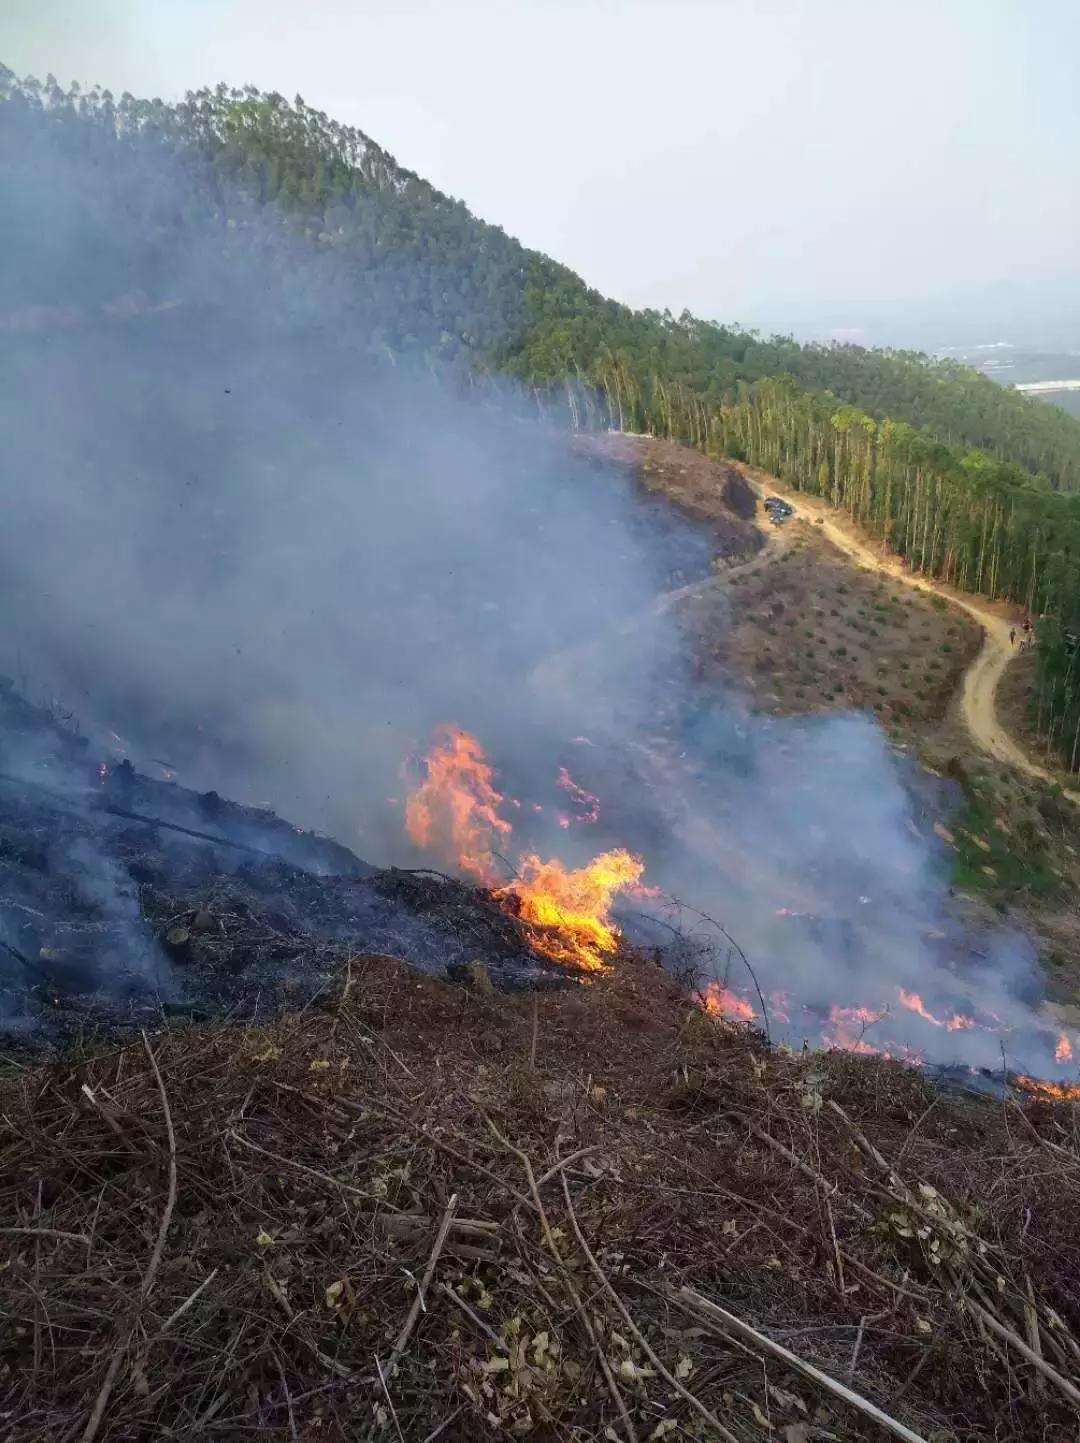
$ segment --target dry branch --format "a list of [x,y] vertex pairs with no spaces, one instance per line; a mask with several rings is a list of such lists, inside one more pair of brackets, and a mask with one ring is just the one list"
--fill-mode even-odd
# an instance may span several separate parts
[[810,1379],[905,1443],[926,1443],[926,1439],[886,1413],[876,1405],[850,1388],[799,1357],[790,1350],[688,1287],[669,1291],[672,1300],[681,1302],[691,1315],[706,1318],[718,1325],[722,1335],[742,1342],[781,1361]]

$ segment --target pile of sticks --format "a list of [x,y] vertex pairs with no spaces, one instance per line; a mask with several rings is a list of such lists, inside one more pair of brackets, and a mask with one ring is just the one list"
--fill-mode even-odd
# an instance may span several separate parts
[[719,1439],[1025,1438],[1074,1436],[1080,1397],[1080,1253],[1071,1238],[1080,1162],[1070,1109],[945,1095],[901,1064],[843,1055],[793,1056],[700,1013],[653,967],[631,963],[585,987],[533,998],[451,988],[383,958],[353,959],[324,1007],[263,1027],[142,1033],[120,1048],[78,1051],[0,1076],[0,1402],[6,1440],[278,1437],[296,1439]]

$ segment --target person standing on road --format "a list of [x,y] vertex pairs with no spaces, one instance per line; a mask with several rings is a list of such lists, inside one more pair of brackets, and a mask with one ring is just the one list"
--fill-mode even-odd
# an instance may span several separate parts
[[1015,644],[1015,627],[1010,627],[1009,634],[1009,640],[1011,646]]

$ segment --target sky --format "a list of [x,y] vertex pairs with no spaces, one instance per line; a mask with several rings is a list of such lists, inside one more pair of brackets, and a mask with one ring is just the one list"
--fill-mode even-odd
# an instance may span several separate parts
[[398,160],[526,243],[571,266],[601,291],[626,302],[798,334],[932,347],[998,341],[1080,350],[1080,88],[1075,83],[1080,4],[1066,0],[726,0],[136,0],[1,0],[0,60],[16,71],[171,99],[219,79],[295,95],[366,132]]

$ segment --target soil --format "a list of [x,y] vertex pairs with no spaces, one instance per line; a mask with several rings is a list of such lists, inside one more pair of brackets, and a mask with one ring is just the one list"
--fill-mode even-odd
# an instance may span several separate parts
[[718,682],[733,675],[750,688],[754,705],[764,711],[786,714],[855,707],[874,712],[886,726],[921,728],[942,718],[966,667],[979,649],[980,633],[975,623],[923,597],[910,595],[899,582],[851,567],[814,525],[795,518],[774,534],[774,543],[755,564],[727,572],[718,567],[714,586],[686,604],[703,660],[703,675]]
[[576,436],[572,445],[579,454],[629,468],[647,492],[664,496],[692,519],[709,524],[715,555],[729,561],[752,555],[763,546],[763,535],[754,521],[758,508],[753,488],[733,462],[718,462],[691,448],[653,437],[607,433]]

